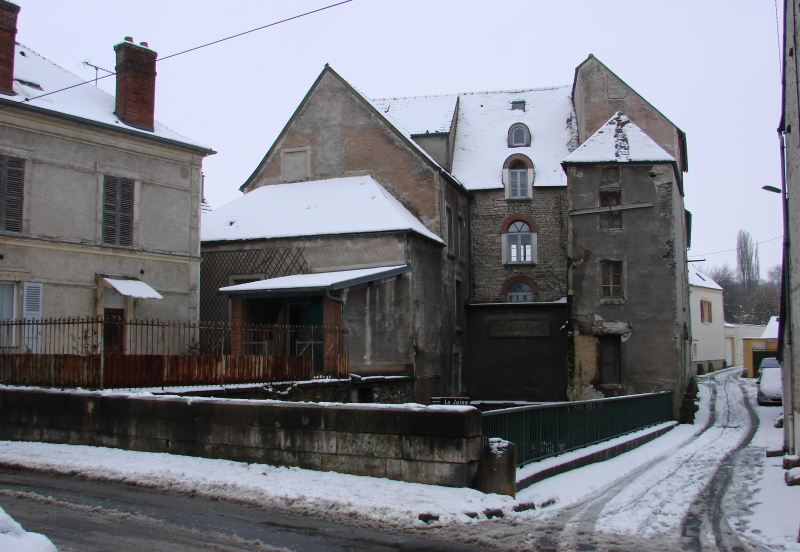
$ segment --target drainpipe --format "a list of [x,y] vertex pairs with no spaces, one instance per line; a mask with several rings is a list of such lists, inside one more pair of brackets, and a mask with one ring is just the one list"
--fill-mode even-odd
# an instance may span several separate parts
[[789,211],[786,176],[786,145],[784,133],[782,129],[779,133],[781,161],[781,190],[783,225],[783,271],[782,278],[783,286],[782,293],[784,297],[782,304],[784,311],[781,326],[785,322],[785,336],[783,366],[787,381],[784,386],[784,407],[785,443],[788,454],[795,454],[796,448],[795,440],[794,393],[793,352],[793,330],[791,284],[790,280],[791,274],[790,240],[789,231]]

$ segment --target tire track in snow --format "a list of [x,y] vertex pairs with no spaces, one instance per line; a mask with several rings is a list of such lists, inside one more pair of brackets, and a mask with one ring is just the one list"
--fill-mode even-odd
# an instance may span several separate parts
[[[664,550],[682,550],[681,543],[675,548],[685,523],[686,512],[699,501],[698,497],[688,497],[691,502],[676,500],[681,494],[688,492],[692,485],[697,486],[698,479],[707,479],[704,489],[713,489],[710,483],[720,470],[715,467],[723,455],[730,456],[733,450],[741,450],[749,441],[748,436],[736,440],[737,446],[725,448],[730,442],[731,434],[741,433],[745,423],[753,433],[753,421],[741,418],[741,401],[749,406],[746,395],[738,384],[731,383],[739,378],[728,371],[706,378],[706,384],[710,386],[712,408],[706,424],[695,436],[676,449],[662,455],[619,480],[580,505],[568,509],[552,521],[544,536],[537,539],[540,550],[591,550],[606,549],[609,543],[619,549],[641,547],[642,538],[646,538],[650,548],[663,540],[659,547]],[[605,531],[598,533],[598,525],[602,528],[612,527],[613,533]],[[631,532],[631,518],[640,517],[634,523],[636,530]],[[739,392],[732,395],[729,388],[732,384]],[[724,485],[719,497],[720,502],[728,485]],[[714,485],[724,483],[721,474]],[[615,523],[622,528],[613,530]]]
[[[736,382],[749,417],[749,428],[739,445],[725,456],[711,481],[704,491],[692,505],[683,524],[681,533],[683,550],[691,552],[701,552],[709,546],[727,552],[740,552],[759,548],[746,545],[737,533],[731,528],[724,511],[723,499],[732,482],[733,470],[738,456],[751,442],[758,428],[759,420],[740,381]],[[708,533],[701,530],[709,525],[715,542],[703,543],[703,536]]]

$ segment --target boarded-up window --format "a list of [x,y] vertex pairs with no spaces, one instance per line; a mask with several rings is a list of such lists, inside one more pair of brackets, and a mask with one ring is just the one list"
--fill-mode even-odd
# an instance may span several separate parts
[[24,159],[5,156],[0,156],[0,229],[11,232],[22,232],[22,217],[24,170]]
[[104,244],[129,247],[133,245],[133,216],[134,194],[134,181],[131,179],[106,175],[104,179],[103,196],[103,221],[102,236]]
[[282,180],[285,182],[305,181],[310,176],[309,163],[309,151],[305,149],[300,150],[283,150],[281,155],[282,171]]

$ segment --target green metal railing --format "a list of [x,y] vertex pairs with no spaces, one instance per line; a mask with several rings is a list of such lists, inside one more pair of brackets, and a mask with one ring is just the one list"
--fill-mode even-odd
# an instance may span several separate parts
[[583,401],[565,402],[501,409],[483,413],[483,439],[485,445],[489,438],[498,437],[516,444],[517,449],[517,466],[560,454],[603,441],[650,426],[673,420],[672,392],[653,393]]

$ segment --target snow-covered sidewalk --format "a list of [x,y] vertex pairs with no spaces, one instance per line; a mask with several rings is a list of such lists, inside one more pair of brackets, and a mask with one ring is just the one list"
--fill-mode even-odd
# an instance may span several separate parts
[[[93,479],[125,482],[174,492],[191,493],[222,499],[230,499],[268,507],[290,507],[294,512],[352,524],[354,519],[367,526],[379,526],[387,530],[471,527],[502,516],[510,531],[529,532],[534,521],[541,521],[688,441],[703,428],[709,417],[709,397],[706,385],[701,385],[701,408],[695,425],[680,425],[653,441],[613,459],[574,470],[539,482],[519,492],[516,498],[498,495],[487,495],[471,489],[458,489],[342,474],[209,459],[91,447],[22,442],[0,442],[0,464],[63,474],[76,474]],[[796,543],[800,511],[786,506],[800,503],[800,487],[786,487],[779,458],[766,459],[763,450],[781,446],[781,430],[772,427],[779,408],[756,407],[761,418],[761,426],[752,443],[752,464],[735,484],[749,486],[751,500],[734,521],[746,537],[778,550],[800,551],[800,544]],[[751,382],[744,382],[749,394],[754,392]]]

